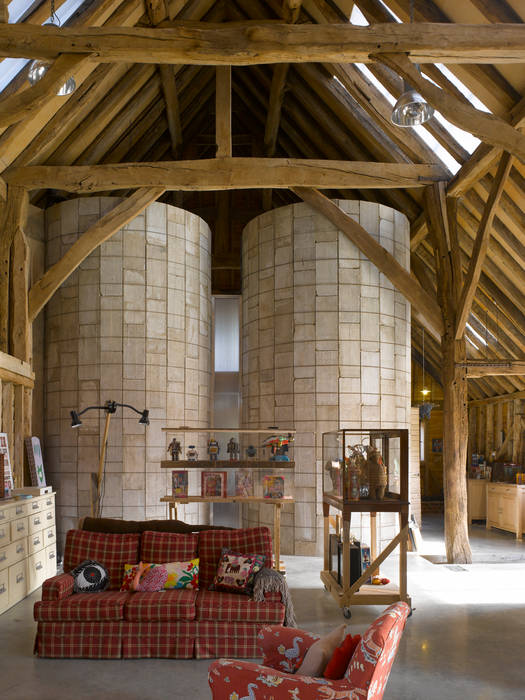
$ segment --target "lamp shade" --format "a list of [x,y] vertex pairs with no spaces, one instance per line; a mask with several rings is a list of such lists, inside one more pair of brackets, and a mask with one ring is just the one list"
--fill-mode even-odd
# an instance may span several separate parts
[[139,420],[139,424],[149,425],[150,421],[149,420],[149,410],[146,409],[142,412],[141,417]]
[[76,428],[83,424],[79,417],[77,412],[73,410],[70,413],[72,421],[71,426],[72,428]]
[[422,96],[414,89],[405,82],[405,90],[396,103],[391,116],[391,121],[396,125],[402,127],[407,127],[416,126],[424,123],[432,117],[434,112],[434,108],[426,102]]

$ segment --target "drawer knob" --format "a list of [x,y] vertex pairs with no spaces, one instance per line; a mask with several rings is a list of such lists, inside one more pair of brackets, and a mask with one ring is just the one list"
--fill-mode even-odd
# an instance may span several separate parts
[[23,507],[19,506],[18,506],[15,511],[16,515],[17,515],[23,512]]
[[6,561],[7,557],[6,553],[3,553],[0,557],[0,562]]
[[48,538],[54,538],[54,533],[52,532],[48,532]]
[[52,505],[52,501],[53,500],[49,499],[46,501],[46,505],[48,506]]
[[49,555],[49,559],[54,559],[56,555],[54,554],[56,553],[50,553]]
[[3,539],[5,536],[5,531],[2,530],[0,535],[0,539]]
[[18,545],[16,549],[16,553],[18,554],[24,552],[24,546],[22,545]]
[[6,592],[6,588],[5,584],[2,584],[0,587],[0,594],[2,594]]
[[0,520],[4,520],[5,519],[5,515],[4,511],[0,511]]
[[16,582],[17,584],[24,580],[24,575],[22,574],[18,574],[16,578]]
[[41,524],[41,521],[39,517],[34,520],[34,524],[37,525]]
[[53,514],[51,513],[50,512],[47,516],[47,520],[52,520],[53,518]]
[[38,509],[39,505],[38,503],[33,503],[32,505],[32,509],[34,510]]
[[33,545],[37,545],[40,544],[40,540],[39,538],[35,538],[33,541]]
[[43,568],[43,564],[40,562],[38,562],[36,566],[36,570],[39,570]]
[[25,528],[24,524],[20,524],[18,525],[17,526],[17,532],[21,532],[25,530]]

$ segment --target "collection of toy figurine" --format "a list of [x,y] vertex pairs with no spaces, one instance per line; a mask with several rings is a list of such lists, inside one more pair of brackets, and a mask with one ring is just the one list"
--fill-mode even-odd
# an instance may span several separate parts
[[[270,461],[289,461],[288,453],[289,445],[293,440],[292,434],[286,436],[278,436],[274,435],[264,440],[262,448],[268,447],[272,456],[268,457]],[[233,437],[231,437],[226,448],[230,461],[239,461],[241,452],[239,442]],[[220,446],[217,440],[213,437],[208,440],[207,451],[209,461],[217,461],[220,453]],[[179,461],[182,450],[180,441],[173,437],[166,451],[171,454],[172,461]],[[198,452],[195,445],[189,445],[185,455],[188,461],[198,461]],[[247,459],[254,460],[257,455],[257,450],[253,445],[249,445],[245,450]]]
[[349,454],[345,459],[345,470],[341,470],[341,462],[329,461],[327,465],[334,491],[341,493],[340,484],[341,472],[347,475],[343,483],[343,499],[354,501],[362,499],[384,500],[388,481],[388,469],[384,462],[380,451],[375,446],[358,444],[348,447]]

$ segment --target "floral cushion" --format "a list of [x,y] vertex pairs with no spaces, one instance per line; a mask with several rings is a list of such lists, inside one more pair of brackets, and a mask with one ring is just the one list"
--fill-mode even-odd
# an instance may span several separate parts
[[[172,562],[160,564],[150,563],[145,563],[143,575],[141,581],[151,569],[161,566],[167,571],[167,576],[163,588],[166,589],[182,589],[186,588],[193,589],[198,589],[199,571],[199,559],[197,558],[184,562]],[[137,571],[137,565],[124,564],[124,577],[120,591],[127,591],[132,590],[132,583]]]
[[245,554],[233,551],[227,548],[223,548],[215,576],[209,590],[214,590],[233,593],[240,593],[250,595],[253,589],[253,584],[255,575],[263,566],[266,558],[264,555],[252,554]]

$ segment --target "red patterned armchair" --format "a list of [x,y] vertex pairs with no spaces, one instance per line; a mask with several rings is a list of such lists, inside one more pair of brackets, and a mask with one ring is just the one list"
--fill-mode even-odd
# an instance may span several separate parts
[[214,700],[336,700],[378,700],[382,698],[399,643],[410,609],[406,603],[398,602],[387,608],[367,629],[355,651],[343,679],[337,681],[298,675],[294,673],[300,665],[307,651],[318,636],[301,630],[268,625],[259,632],[259,644],[263,657],[262,665],[230,659],[219,659],[210,665],[208,678]]

